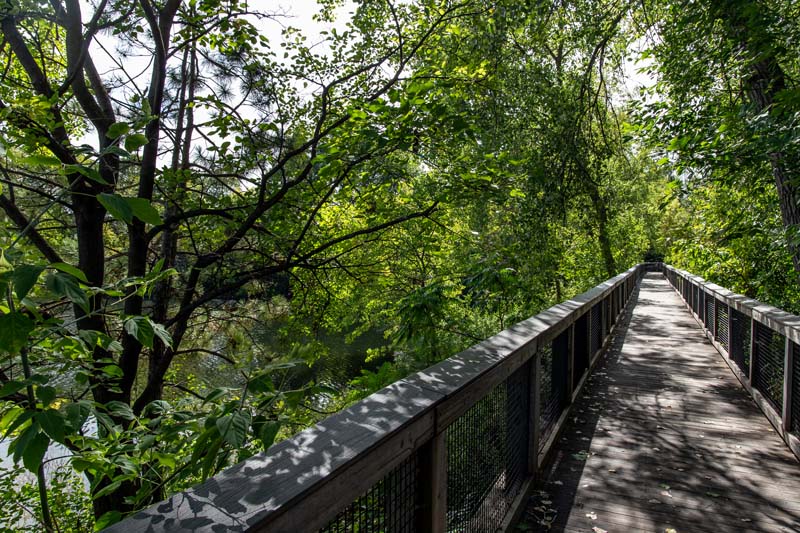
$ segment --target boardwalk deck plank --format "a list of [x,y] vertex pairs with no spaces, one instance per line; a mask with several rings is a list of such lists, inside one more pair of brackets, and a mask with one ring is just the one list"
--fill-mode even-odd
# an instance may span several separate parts
[[604,531],[615,533],[715,532],[719,531],[800,532],[800,465],[752,401],[661,274],[650,273],[642,281],[635,307],[620,329],[609,352],[592,377],[560,439],[554,459],[525,513],[528,529],[569,533]]

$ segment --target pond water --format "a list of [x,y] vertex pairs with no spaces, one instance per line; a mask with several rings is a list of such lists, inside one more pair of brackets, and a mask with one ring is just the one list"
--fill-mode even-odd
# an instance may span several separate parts
[[[374,329],[366,332],[349,342],[346,333],[318,333],[312,338],[301,338],[298,342],[305,344],[318,343],[325,347],[311,358],[316,360],[307,367],[299,365],[291,372],[287,383],[288,388],[300,387],[311,381],[329,386],[339,390],[345,388],[352,379],[361,375],[361,369],[376,371],[388,356],[379,357],[367,362],[368,349],[387,348],[388,342],[381,331]],[[286,359],[290,351],[288,344],[282,341],[280,331],[285,324],[278,319],[260,324],[249,333],[265,354],[263,358],[257,357],[251,368],[251,372],[258,372],[260,364],[265,365],[271,362]],[[212,355],[193,356],[193,366],[198,378],[210,388],[229,386],[241,383],[241,373],[219,358]],[[215,339],[215,350],[223,350],[227,340],[224,336]]]
[[[313,340],[325,345],[325,354],[309,367],[299,367],[291,373],[288,386],[301,386],[311,380],[339,389],[346,387],[350,380],[360,375],[362,369],[377,370],[385,359],[381,358],[366,363],[367,350],[388,346],[383,333],[377,330],[369,330],[349,343],[345,334],[320,333]],[[241,374],[219,358],[203,355],[194,358],[194,370],[202,381],[210,388],[221,386],[231,386],[241,379]],[[264,325],[258,330],[252,332],[252,337],[262,344],[266,352],[277,354],[285,353],[286,348],[275,340],[280,338],[279,331],[283,324],[275,321]],[[71,452],[58,443],[52,443],[45,456],[45,472],[49,479],[53,472],[67,462]],[[35,476],[22,468],[21,464],[15,469],[12,458],[8,453],[8,442],[0,439],[0,469],[20,471],[18,482],[35,482]],[[69,388],[68,379],[62,379],[60,384]],[[304,339],[303,342],[309,342],[313,339]]]

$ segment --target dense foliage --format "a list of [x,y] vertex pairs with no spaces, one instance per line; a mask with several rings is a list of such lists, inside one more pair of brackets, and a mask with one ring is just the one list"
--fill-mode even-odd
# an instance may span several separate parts
[[[8,0],[1,5],[0,84],[0,359],[0,428],[16,468],[0,475],[0,500],[24,502],[22,506],[0,506],[0,527],[68,531],[100,528],[257,452],[343,406],[646,259],[660,257],[740,291],[797,311],[796,223],[792,213],[797,150],[797,28],[787,23],[796,8],[770,1],[766,9],[667,1],[627,2],[472,0],[373,1],[356,4],[346,21],[333,22],[342,2],[321,1],[315,18],[329,29],[310,38],[279,12],[258,12],[257,3],[238,0]],[[644,42],[656,83],[642,98],[627,95],[625,58]],[[341,360],[342,338],[359,346],[356,359]]]

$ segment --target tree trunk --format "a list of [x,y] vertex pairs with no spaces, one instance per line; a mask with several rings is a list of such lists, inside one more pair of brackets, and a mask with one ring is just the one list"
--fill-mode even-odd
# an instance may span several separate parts
[[[749,68],[750,76],[744,82],[748,97],[755,107],[756,114],[767,113],[774,125],[789,125],[793,119],[793,114],[775,105],[776,96],[786,88],[786,74],[776,58],[774,43],[764,39],[766,33],[765,28],[769,27],[768,13],[755,2],[736,1],[719,4],[712,4],[713,13],[726,23],[728,33],[730,38],[738,44],[744,55],[754,58]],[[781,150],[776,150],[766,154],[770,164],[778,195],[783,225],[789,237],[787,243],[791,256],[798,283],[800,283],[800,249],[794,236],[800,228],[800,209],[798,209],[798,187],[800,156],[795,148],[787,148],[791,153]],[[772,130],[779,129],[771,125]]]
[[611,278],[617,274],[617,269],[611,246],[611,240],[608,234],[608,213],[605,201],[601,196],[600,192],[595,185],[590,182],[589,195],[597,216],[597,221],[598,241],[606,272],[607,278]]
[[[800,246],[796,245],[791,235],[800,228],[800,209],[798,209],[798,192],[797,185],[798,175],[797,158],[782,151],[768,153],[769,160],[779,199],[783,226],[789,233],[788,244],[794,268],[800,283]],[[752,68],[753,74],[747,81],[748,95],[759,113],[768,112],[776,122],[780,122],[784,119],[782,111],[774,109],[774,96],[785,88],[785,75],[782,69],[774,57],[770,56],[754,64]]]

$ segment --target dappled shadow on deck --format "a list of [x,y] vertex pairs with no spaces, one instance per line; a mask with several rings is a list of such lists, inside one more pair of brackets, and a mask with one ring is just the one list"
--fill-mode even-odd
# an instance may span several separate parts
[[586,532],[748,531],[800,531],[800,466],[708,341],[679,298],[660,274],[650,273],[643,279],[639,293],[633,295],[633,312],[625,317],[606,358],[596,369],[561,438],[552,463],[539,488],[530,501],[520,528],[533,531]]

